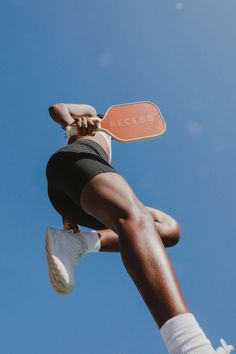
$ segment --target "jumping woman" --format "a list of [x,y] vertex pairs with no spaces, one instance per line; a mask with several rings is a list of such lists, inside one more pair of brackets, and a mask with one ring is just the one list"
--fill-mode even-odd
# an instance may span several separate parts
[[[160,330],[161,335],[170,354],[211,354],[216,353],[229,354],[234,348],[221,340],[222,346],[214,350],[194,316],[189,310],[176,278],[173,268],[164,247],[172,246],[177,243],[179,236],[179,228],[177,222],[171,217],[161,211],[144,206],[126,181],[111,165],[111,139],[109,135],[96,131],[100,121],[95,108],[89,105],[73,104],[56,104],[49,107],[51,118],[65,129],[69,125],[76,125],[79,134],[70,138],[67,145],[55,152],[48,162],[46,171],[48,183],[48,192],[51,203],[63,219],[65,230],[48,229],[46,235],[46,248],[50,279],[55,290],[62,295],[70,292],[74,285],[74,265],[78,263],[81,256],[89,252],[102,251],[119,251],[124,265],[144,300]],[[80,232],[78,224],[96,230],[85,233]]]

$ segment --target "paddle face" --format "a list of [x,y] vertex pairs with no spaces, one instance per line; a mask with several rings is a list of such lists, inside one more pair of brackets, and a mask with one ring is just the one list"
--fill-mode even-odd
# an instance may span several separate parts
[[127,142],[135,140],[147,139],[159,136],[163,134],[166,129],[166,125],[164,120],[158,107],[154,104],[150,102],[143,101],[139,102],[112,106],[108,109],[103,118],[101,122],[101,130],[105,131],[116,139],[122,142]]

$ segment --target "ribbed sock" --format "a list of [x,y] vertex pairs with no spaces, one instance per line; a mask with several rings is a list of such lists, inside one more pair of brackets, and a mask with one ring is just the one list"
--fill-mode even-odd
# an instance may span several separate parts
[[160,332],[163,339],[167,347],[168,352],[171,354],[211,354],[216,353],[212,346],[210,342],[206,336],[203,331],[199,326],[193,314],[189,313],[185,313],[174,317],[169,320],[161,327]]

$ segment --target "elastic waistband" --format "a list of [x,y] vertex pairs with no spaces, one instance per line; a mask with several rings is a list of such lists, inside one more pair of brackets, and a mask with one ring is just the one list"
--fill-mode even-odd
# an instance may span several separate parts
[[73,143],[67,146],[70,146],[74,144],[77,145],[75,144],[83,145],[93,148],[94,150],[100,154],[101,154],[101,153],[106,155],[106,153],[104,149],[103,149],[101,145],[94,141],[89,139],[85,139],[80,141],[78,140]]
[[74,152],[78,153],[82,152],[80,149],[81,144],[83,147],[83,149],[87,147],[90,151],[92,151],[96,154],[103,158],[103,159],[107,161],[107,156],[105,151],[102,147],[101,145],[94,141],[89,139],[86,139],[82,140],[77,140],[74,142],[63,147],[56,151],[53,155],[57,154],[61,152]]

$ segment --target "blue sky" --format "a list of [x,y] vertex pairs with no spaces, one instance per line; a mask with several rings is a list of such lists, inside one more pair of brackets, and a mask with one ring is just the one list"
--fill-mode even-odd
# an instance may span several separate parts
[[163,1],[155,0],[86,1],[78,0],[56,1],[0,0],[1,78],[0,82],[1,104],[1,179],[0,192],[2,217],[0,271],[2,291],[0,297],[0,352],[6,354],[144,354],[166,353],[159,331],[122,264],[119,254],[93,254],[83,258],[77,270],[75,291],[71,296],[62,298],[55,295],[49,287],[44,249],[44,234],[46,226],[61,227],[60,218],[50,205],[46,195],[45,165],[52,152],[65,143],[63,131],[50,120],[47,111],[49,104],[59,102],[92,104],[103,113],[110,105],[147,99],[158,104],[167,122],[168,131],[161,139],[127,144],[113,143],[113,165],[124,175],[143,202],[172,214],[180,222],[182,233],[181,243],[168,251],[189,306],[216,348],[220,336],[236,345],[235,264],[235,216],[236,198],[235,185],[236,77],[235,20],[236,0]]

